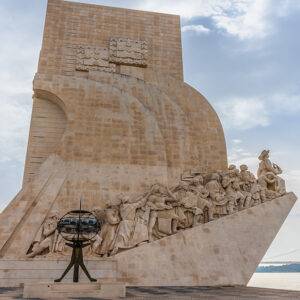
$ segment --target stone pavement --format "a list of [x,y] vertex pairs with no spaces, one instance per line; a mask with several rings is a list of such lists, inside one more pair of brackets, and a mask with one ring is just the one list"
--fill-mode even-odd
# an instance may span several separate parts
[[[180,300],[199,299],[216,300],[220,299],[225,300],[235,300],[267,299],[271,300],[288,299],[295,300],[300,298],[300,291],[293,291],[257,288],[245,287],[132,287],[127,289],[127,297],[122,299],[145,299],[149,300],[154,299],[165,299]],[[7,299],[5,300],[14,299],[22,299],[22,288],[0,288],[0,300]],[[93,299],[91,298],[74,298],[72,299],[84,300]]]

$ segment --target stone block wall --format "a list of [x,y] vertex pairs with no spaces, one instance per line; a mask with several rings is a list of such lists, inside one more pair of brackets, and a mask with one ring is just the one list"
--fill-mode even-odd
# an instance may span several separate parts
[[[171,75],[179,80],[183,80],[182,52],[181,41],[180,20],[179,16],[108,7],[103,6],[69,2],[60,0],[48,0],[48,6],[44,34],[43,45],[41,53],[38,71],[40,73],[53,74],[57,74],[69,76],[84,76],[83,72],[75,71],[76,59],[76,52],[79,47],[96,47],[101,48],[107,51],[110,47],[111,39],[130,39],[136,41],[144,41],[148,44],[147,63],[147,67],[143,71],[145,77],[153,71],[162,74]],[[127,73],[126,69],[122,64],[122,69]],[[119,67],[117,72],[122,72]]]
[[[117,204],[119,194],[124,193],[133,200],[156,182],[172,187],[179,182],[182,173],[192,170],[203,173],[227,169],[226,147],[222,126],[216,113],[204,97],[183,81],[182,48],[179,16],[123,9],[58,0],[49,0],[45,24],[44,35],[37,73],[33,83],[34,101],[25,168],[23,189],[21,193],[24,204],[17,212],[18,218],[7,227],[0,256],[23,257],[44,220],[55,209],[61,215],[78,207],[79,199],[83,196],[85,209],[103,208],[107,204]],[[12,218],[15,206],[11,204],[5,212],[6,217]],[[40,177],[48,178],[46,183],[39,185]],[[40,186],[40,190],[36,192],[36,186]]]

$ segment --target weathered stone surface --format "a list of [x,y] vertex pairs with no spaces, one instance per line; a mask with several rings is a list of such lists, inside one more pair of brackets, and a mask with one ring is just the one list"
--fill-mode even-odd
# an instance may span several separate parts
[[112,8],[57,0],[49,0],[42,48],[37,73],[34,80],[34,101],[25,169],[23,190],[0,216],[0,257],[19,258],[26,254],[35,235],[51,211],[59,211],[61,215],[78,206],[79,197],[84,196],[84,209],[104,208],[106,204],[114,204],[119,193],[125,193],[131,197],[144,192],[145,188],[157,182],[170,186],[177,182],[181,173],[196,166],[204,172],[227,169],[226,149],[223,131],[218,117],[205,98],[182,81],[183,75],[179,16]]
[[165,238],[116,255],[114,259],[118,262],[118,273],[123,281],[132,286],[174,286],[179,285],[204,286],[227,285],[246,285],[250,279],[255,270],[297,199],[292,192],[282,197],[260,205],[176,234]]
[[[126,169],[131,173],[141,172],[135,168],[141,166],[146,172],[152,167],[159,167],[166,181],[172,181],[183,168],[187,168],[196,163],[204,170],[214,170],[226,168],[226,151],[223,131],[217,116],[205,99],[182,82],[183,75],[180,30],[180,21],[178,16],[128,10],[76,3],[59,0],[49,0],[44,37],[37,76],[34,83],[35,97],[25,173],[24,184],[36,174],[40,166],[51,153],[66,154],[68,160],[82,161],[96,165],[111,165],[111,172],[115,172],[116,166],[126,165]],[[114,180],[120,191],[134,190],[147,182],[146,178],[141,178],[133,188],[123,172],[123,180]],[[45,148],[46,142],[51,138],[51,147]],[[61,131],[54,133],[54,126]],[[56,107],[56,111],[50,111],[50,107]],[[135,77],[144,79],[137,81]],[[114,73],[108,75],[106,71]],[[59,122],[53,124],[54,119]],[[109,191],[114,192],[110,186]]]
[[147,65],[148,47],[148,43],[145,41],[136,40],[132,40],[127,38],[110,38],[110,61],[118,64],[131,65],[146,67]]
[[[69,262],[69,257],[64,259],[59,259],[51,258],[53,259],[25,260],[0,260],[0,287],[15,287],[19,286],[23,283],[51,282],[60,277],[63,272],[66,268]],[[99,279],[101,283],[114,282],[116,281],[117,273],[117,261],[109,260],[90,259],[85,261],[91,275]],[[80,277],[80,282],[89,282],[84,273],[80,269],[79,279]],[[71,282],[73,275],[71,271],[65,278],[64,282]]]
[[86,298],[101,299],[107,298],[109,299],[124,298],[126,294],[126,288],[124,284],[113,283],[109,284],[91,283],[87,284],[77,283],[54,283],[56,284],[50,283],[38,283],[24,284],[23,297],[28,299],[35,298],[33,299],[39,298],[46,299],[50,298],[55,299],[78,298],[82,297]]

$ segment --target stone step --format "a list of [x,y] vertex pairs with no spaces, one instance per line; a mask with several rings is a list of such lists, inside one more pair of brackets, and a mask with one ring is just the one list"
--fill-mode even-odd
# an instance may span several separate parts
[[126,286],[122,283],[108,283],[104,284],[96,283],[90,283],[86,284],[82,283],[43,283],[41,282],[37,283],[24,284],[23,297],[28,299],[33,298],[49,299],[50,298],[57,299],[78,298],[82,297],[87,298],[104,299],[102,298],[113,299],[126,296]]
[[61,283],[49,284],[49,289],[54,292],[72,292],[79,291],[77,292],[91,291],[95,291],[101,289],[101,284],[97,282],[98,283]]
[[[34,260],[0,260],[0,286],[13,287],[19,286],[23,283],[32,283],[38,281],[51,282],[60,277],[70,261],[66,260]],[[87,268],[92,277],[99,279],[103,282],[115,281],[117,274],[117,265],[115,261],[111,260],[84,260]],[[80,267],[79,276],[79,282],[90,282]],[[72,268],[62,282],[72,282],[74,269]]]

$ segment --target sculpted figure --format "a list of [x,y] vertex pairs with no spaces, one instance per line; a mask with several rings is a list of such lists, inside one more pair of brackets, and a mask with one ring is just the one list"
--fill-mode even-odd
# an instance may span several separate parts
[[229,165],[228,170],[227,174],[223,177],[222,183],[222,185],[225,189],[226,193],[226,198],[228,198],[228,202],[227,209],[229,214],[230,214],[234,213],[237,209],[239,210],[244,208],[245,201],[245,197],[241,191],[240,190],[240,186],[239,171],[236,167],[235,165]]
[[135,224],[134,233],[132,239],[132,244],[136,246],[142,243],[149,241],[149,236],[148,227],[150,216],[150,206],[147,204],[137,210],[135,218]]
[[135,246],[132,242],[132,238],[134,233],[135,227],[136,213],[137,209],[143,207],[146,203],[148,199],[148,195],[143,195],[137,199],[133,202],[129,202],[129,197],[120,194],[119,198],[121,202],[120,207],[120,214],[121,220],[118,226],[116,237],[112,254],[113,255],[117,253],[119,249],[126,249],[131,248]]
[[150,216],[148,228],[149,236],[149,240],[151,241],[155,238],[161,238],[176,232],[177,230],[177,224],[176,220],[179,218],[172,204],[175,204],[177,200],[169,190],[168,188],[163,186],[164,185],[156,184],[151,187],[150,194],[148,198],[148,202],[147,204],[150,208]]
[[269,158],[269,156],[270,150],[263,150],[259,156],[258,159],[260,160],[259,167],[257,172],[257,176],[258,178],[263,175],[264,175],[269,172],[275,174],[273,175],[278,175],[282,173],[282,169],[277,165],[271,162]]
[[58,221],[59,221],[59,217],[58,213],[54,213],[49,217],[47,218],[41,227],[33,242],[32,252],[26,255],[28,258],[32,258],[37,255],[44,254],[47,250],[49,254],[50,253],[58,252],[62,252],[64,248],[64,243],[62,237],[60,237],[56,229]]
[[269,158],[269,150],[263,150],[258,158],[260,161],[258,171],[257,173],[258,177],[258,181],[264,191],[266,199],[270,199],[278,197],[286,193],[285,184],[284,180],[277,175],[282,173],[281,168],[277,165],[271,162]]
[[210,180],[208,182],[205,186],[209,193],[209,196],[215,206],[215,213],[220,216],[222,215],[226,215],[227,213],[227,206],[228,200],[225,196],[225,192],[223,188],[220,183],[221,179],[219,174],[214,172],[211,176]]
[[108,256],[113,249],[114,243],[119,222],[120,222],[119,209],[117,206],[109,206],[104,210],[95,210],[94,212],[96,216],[100,219],[104,219],[104,224],[101,229],[100,233],[95,237],[95,241],[92,245],[92,252],[101,256]]
[[174,194],[177,200],[177,204],[175,210],[179,217],[177,220],[177,229],[183,229],[195,226],[199,224],[204,211],[198,206],[198,196],[194,193],[190,187],[190,183],[182,181],[174,190]]
[[201,209],[203,211],[207,210],[208,214],[206,222],[207,221],[208,222],[214,219],[214,214],[215,206],[213,202],[208,198],[209,196],[209,192],[204,186],[204,180],[202,176],[198,175],[197,177],[193,178],[190,182],[190,188],[193,193],[197,196],[197,207]]
[[265,199],[262,202],[273,199],[285,194],[285,185],[283,179],[282,179],[270,172],[263,175],[258,178],[258,182],[261,187],[262,191],[262,199]]
[[255,182],[252,186],[250,191],[251,195],[251,199],[252,199],[250,206],[248,206],[248,207],[257,205],[263,202],[262,188],[261,187],[258,183]]
[[241,191],[245,198],[244,204],[244,208],[248,208],[252,206],[252,204],[257,205],[260,200],[260,192],[259,194],[260,189],[257,183],[257,181],[254,175],[248,170],[248,166],[246,165],[241,165],[240,168],[239,178],[240,180],[240,185]]

